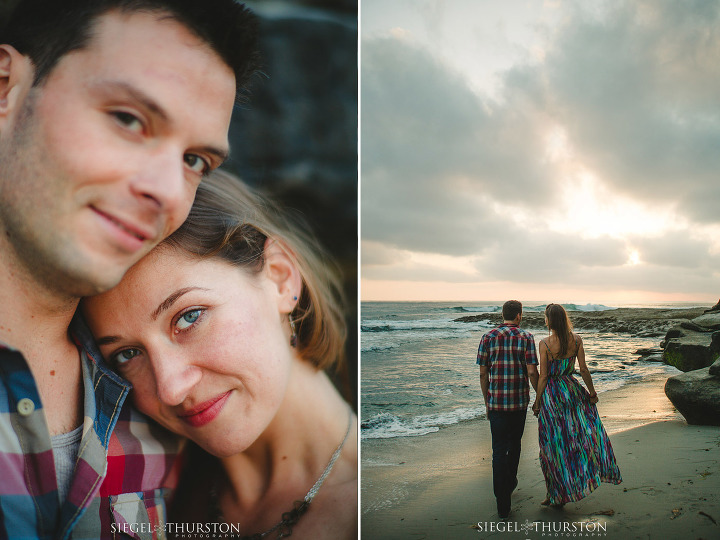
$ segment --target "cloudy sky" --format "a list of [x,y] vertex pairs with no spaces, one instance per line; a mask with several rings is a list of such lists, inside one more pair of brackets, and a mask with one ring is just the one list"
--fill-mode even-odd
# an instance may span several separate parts
[[361,0],[361,154],[362,300],[530,300],[585,303],[628,303],[686,301],[714,304],[720,296],[720,3],[715,0],[578,1],[495,0]]

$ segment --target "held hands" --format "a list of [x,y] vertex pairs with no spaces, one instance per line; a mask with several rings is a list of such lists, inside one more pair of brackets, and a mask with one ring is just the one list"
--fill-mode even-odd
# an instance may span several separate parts
[[532,408],[533,413],[536,418],[539,414],[540,409],[540,405],[537,401],[537,400],[533,403]]
[[589,394],[589,402],[592,404],[597,404],[599,400],[599,399],[596,392]]

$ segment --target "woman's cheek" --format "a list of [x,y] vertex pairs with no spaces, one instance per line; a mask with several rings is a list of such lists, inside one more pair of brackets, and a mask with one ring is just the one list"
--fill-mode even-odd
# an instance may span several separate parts
[[154,417],[157,415],[161,404],[160,400],[157,396],[153,386],[148,384],[146,377],[145,380],[139,380],[135,382],[131,380],[133,384],[132,397],[135,407],[141,412],[149,416]]

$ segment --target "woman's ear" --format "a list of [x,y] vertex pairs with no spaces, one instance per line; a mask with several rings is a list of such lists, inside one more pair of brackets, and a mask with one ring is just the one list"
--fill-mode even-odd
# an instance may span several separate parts
[[299,270],[290,254],[289,248],[276,239],[268,238],[265,243],[264,253],[265,257],[265,264],[263,272],[276,288],[278,297],[278,306],[281,313],[291,313],[296,305],[302,289],[302,278]]
[[14,109],[20,109],[19,105],[32,86],[34,74],[34,69],[29,59],[17,51],[14,47],[5,44],[0,46],[0,126],[4,125],[7,118]]

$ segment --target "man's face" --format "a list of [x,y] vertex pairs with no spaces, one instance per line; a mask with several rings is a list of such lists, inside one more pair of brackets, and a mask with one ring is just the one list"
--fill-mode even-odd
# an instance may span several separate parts
[[0,231],[7,236],[0,243],[11,248],[16,262],[30,272],[35,280],[71,296],[89,295],[111,288],[121,279],[127,269],[184,222],[203,174],[221,163],[227,152],[227,133],[235,95],[235,80],[233,72],[210,47],[180,24],[159,14],[139,13],[129,15],[112,12],[99,18],[87,48],[64,55],[43,84],[30,89],[0,121]]

